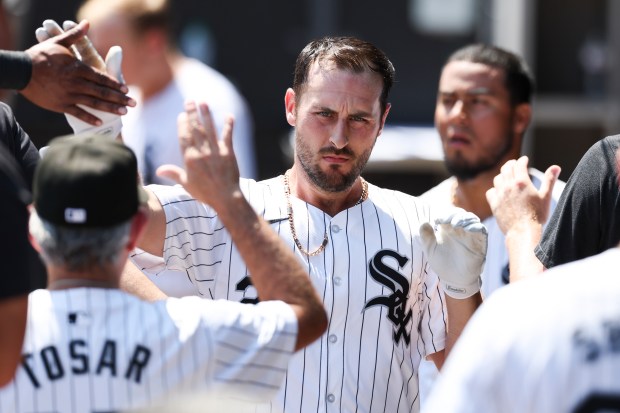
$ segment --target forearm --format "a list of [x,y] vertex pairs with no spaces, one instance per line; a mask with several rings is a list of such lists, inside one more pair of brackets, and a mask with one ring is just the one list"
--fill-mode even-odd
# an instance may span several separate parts
[[539,274],[545,269],[536,256],[534,251],[542,236],[542,225],[536,222],[530,222],[507,232],[506,237],[506,246],[509,255],[510,277],[510,282],[518,281],[527,277]]
[[218,214],[231,236],[251,273],[252,281],[262,301],[271,300],[281,300],[288,303],[296,313],[299,321],[299,331],[297,345],[297,349],[309,343],[322,334],[327,322],[325,311],[316,292],[308,280],[308,276],[291,249],[286,246],[264,220],[259,217],[247,202],[239,191],[226,206],[219,208]]
[[461,334],[467,323],[482,302],[481,293],[477,293],[470,297],[463,299],[456,299],[446,295],[445,297],[448,316],[446,343],[446,356],[448,356],[454,345]]
[[125,291],[147,301],[159,301],[168,297],[139,269],[129,260],[128,260],[121,275],[120,282],[120,288]]
[[21,296],[0,300],[0,354],[2,354],[2,363],[0,363],[0,386],[4,386],[11,381],[14,375],[15,371],[21,360],[22,347],[26,324],[27,317],[28,295],[26,294]]

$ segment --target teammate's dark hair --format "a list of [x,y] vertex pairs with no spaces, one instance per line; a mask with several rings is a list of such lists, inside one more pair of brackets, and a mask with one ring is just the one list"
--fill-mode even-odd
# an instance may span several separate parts
[[447,60],[444,66],[451,62],[458,61],[465,61],[482,64],[503,70],[505,77],[505,85],[510,95],[512,104],[515,105],[522,103],[531,103],[531,99],[535,89],[535,82],[529,68],[524,59],[517,55],[498,47],[484,44],[473,44],[460,49],[454,52]]
[[301,96],[307,83],[309,69],[315,61],[320,64],[324,62],[333,63],[339,69],[346,69],[358,74],[370,69],[380,75],[383,80],[383,90],[380,98],[381,112],[386,110],[388,96],[394,80],[395,74],[394,66],[385,54],[379,49],[370,43],[353,37],[325,37],[314,41],[306,45],[297,58],[295,66],[293,88],[297,97]]

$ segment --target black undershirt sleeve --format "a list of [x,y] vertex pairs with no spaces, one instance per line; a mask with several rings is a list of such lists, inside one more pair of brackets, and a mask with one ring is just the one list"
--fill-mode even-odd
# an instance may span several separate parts
[[32,73],[32,62],[28,54],[22,51],[14,51],[0,50],[0,89],[11,89],[20,90],[26,87],[30,81]]

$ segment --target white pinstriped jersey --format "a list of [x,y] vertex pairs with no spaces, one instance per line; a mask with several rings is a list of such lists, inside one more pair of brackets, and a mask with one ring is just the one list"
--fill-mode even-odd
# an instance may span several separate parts
[[521,413],[599,413],[620,411],[620,278],[618,272],[620,265],[620,249],[614,248],[599,255],[550,269],[541,276],[509,285],[495,292],[480,308],[469,322],[450,355],[423,411],[449,413]]
[[[302,255],[295,246],[287,218],[287,207],[281,176],[265,181],[241,180],[242,191],[255,209],[296,253],[304,263],[328,313],[329,330],[317,341],[295,355],[289,366],[289,372],[277,397],[262,412],[410,412],[419,410],[417,372],[420,358],[445,348],[445,309],[437,277],[429,268],[419,240],[419,227],[422,222],[432,221],[429,208],[415,197],[369,185],[369,196],[367,200],[332,217],[299,199],[291,197],[297,235],[305,249],[314,250],[320,245],[326,232],[329,240],[325,252],[310,258]],[[251,285],[247,269],[214,211],[209,207],[194,200],[179,187],[152,187],[166,213],[167,224],[164,257],[169,268],[186,271],[202,297],[256,303],[256,291]],[[160,268],[141,268],[154,272]],[[140,255],[133,258],[140,265]]]
[[292,309],[282,301],[261,302],[261,308],[223,300],[213,301],[192,297],[148,303],[117,289],[74,288],[60,291],[36,290],[30,294],[27,325],[23,348],[23,361],[12,382],[0,390],[0,412],[54,412],[65,413],[110,412],[162,403],[170,397],[190,391],[202,390],[215,392],[219,395],[233,394],[252,400],[268,400],[275,394],[283,380],[297,338],[297,320]]
[[[488,241],[488,247],[483,271],[481,275],[482,284],[481,289],[482,296],[486,299],[498,289],[508,284],[509,280],[509,273],[508,252],[506,248],[505,236],[500,229],[494,216],[489,216],[481,222],[487,227]],[[453,198],[453,190],[456,179],[453,175],[419,196],[434,207],[442,205],[451,205]],[[420,382],[421,402],[423,406],[431,390],[438,373],[436,366],[432,361],[424,360],[421,366]],[[549,216],[553,213],[559,198],[565,186],[565,182],[559,180],[555,183],[552,193]],[[542,183],[544,173],[534,168],[529,168],[529,174],[533,184],[538,190]]]
[[[488,235],[488,247],[486,259],[483,271],[481,275],[482,282],[481,291],[483,297],[487,298],[497,289],[507,284],[509,280],[508,253],[505,246],[505,237],[500,229],[494,216],[491,216],[482,221],[487,229]],[[456,178],[451,177],[419,196],[424,200],[434,206],[441,205],[450,205],[452,202],[453,192],[453,188]],[[553,213],[559,198],[565,186],[565,182],[558,180],[555,184],[552,193],[549,216]],[[534,168],[529,168],[529,174],[533,184],[539,190],[544,177],[544,173]]]

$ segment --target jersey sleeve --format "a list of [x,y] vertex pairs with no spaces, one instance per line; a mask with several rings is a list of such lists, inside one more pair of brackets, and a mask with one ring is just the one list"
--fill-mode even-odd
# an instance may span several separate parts
[[188,297],[178,300],[172,299],[167,303],[168,310],[174,319],[187,320],[186,311],[199,311],[199,321],[194,330],[190,322],[187,330],[181,329],[180,335],[184,345],[195,346],[191,341],[196,340],[204,345],[206,336],[206,346],[197,361],[206,365],[206,382],[220,396],[232,396],[250,401],[266,401],[275,395],[285,378],[289,361],[294,353],[298,329],[297,319],[290,305],[280,301],[267,301],[254,305],[245,304],[224,300],[206,300],[196,297]]
[[0,89],[11,89],[20,90],[26,87],[30,81],[32,73],[32,62],[28,54],[22,51],[14,51],[0,50],[0,73],[3,73],[0,77]]
[[620,240],[620,220],[617,216],[617,208],[620,197],[615,166],[615,151],[619,145],[620,137],[616,136],[599,141],[587,151],[570,177],[545,230],[540,243],[535,250],[536,255],[543,265],[548,268],[594,255],[618,244]]
[[207,267],[222,261],[220,256],[224,251],[223,245],[227,242],[228,234],[212,208],[194,199],[180,186],[151,185],[147,187],[157,196],[164,210],[166,218],[166,234],[164,244],[163,258],[165,267],[172,270],[188,272],[192,278],[196,278],[200,267]]
[[438,277],[427,265],[427,273],[423,283],[421,294],[417,295],[422,298],[421,306],[422,310],[421,322],[418,327],[423,347],[423,356],[425,357],[440,351],[444,349],[446,341],[447,311],[445,304],[445,297],[443,291],[440,286]]

